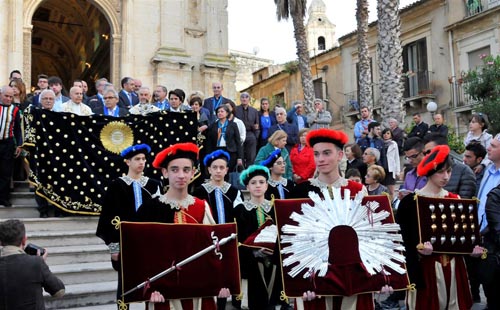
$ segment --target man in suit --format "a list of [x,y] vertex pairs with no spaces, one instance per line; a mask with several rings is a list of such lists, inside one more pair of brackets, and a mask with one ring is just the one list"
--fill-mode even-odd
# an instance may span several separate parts
[[103,94],[104,101],[104,105],[99,105],[92,109],[93,113],[96,114],[105,115],[115,117],[122,117],[128,115],[128,110],[124,108],[118,106],[119,97],[117,92],[113,89],[106,89]]
[[260,120],[258,111],[254,108],[250,106],[250,96],[248,92],[243,92],[240,96],[241,105],[237,106],[235,110],[235,116],[244,122],[246,132],[246,136],[244,144],[244,157],[245,168],[253,164],[255,160],[257,149],[257,142],[260,135]]
[[155,106],[156,106],[161,110],[168,110],[170,109],[170,105],[168,100],[167,97],[168,92],[166,87],[162,85],[158,85],[155,90],[154,93]]
[[414,137],[418,137],[422,139],[427,134],[429,127],[427,123],[423,122],[420,113],[419,114],[418,112],[413,114],[413,120],[415,124],[411,131],[408,135],[409,138]]
[[136,93],[135,92],[135,81],[133,78],[129,77],[124,77],[121,81],[121,85],[122,89],[119,93],[119,106],[124,108],[129,109],[133,106],[139,103],[139,99]]
[[35,107],[39,107],[40,105],[40,96],[39,96],[42,91],[49,88],[48,80],[48,76],[44,74],[39,74],[37,78],[38,78],[37,87],[38,85],[38,90],[35,90],[35,93],[32,99],[32,105]]
[[203,103],[203,107],[207,109],[210,113],[209,118],[209,124],[210,124],[214,123],[217,119],[216,114],[216,110],[220,105],[224,105],[230,101],[232,100],[226,98],[222,96],[223,87],[222,83],[218,82],[214,82],[213,84],[212,82],[213,97],[207,98],[205,99]]
[[92,110],[93,110],[99,106],[103,108],[104,106],[104,101],[103,94],[105,87],[108,83],[108,80],[105,78],[100,78],[95,82],[95,86],[97,91],[96,95],[89,97],[87,104]]
[[53,274],[45,262],[47,255],[47,250],[42,257],[40,252],[35,255],[27,255],[24,251],[27,241],[24,224],[20,221],[11,219],[4,222],[0,223],[0,243],[3,247],[0,251],[0,287],[0,305],[2,305],[2,309],[45,309],[42,288],[53,297],[62,297],[65,292],[65,287],[62,281]]
[[61,78],[56,76],[51,76],[48,80],[49,87],[55,94],[55,100],[54,104],[53,111],[57,112],[61,112],[62,110],[62,104],[70,100],[71,99],[61,94],[63,93],[62,92],[63,86]]

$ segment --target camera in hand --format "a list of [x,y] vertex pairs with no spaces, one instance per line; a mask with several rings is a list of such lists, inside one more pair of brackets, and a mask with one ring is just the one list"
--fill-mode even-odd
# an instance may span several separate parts
[[40,252],[40,256],[43,256],[45,253],[45,249],[39,246],[30,243],[26,245],[24,250],[27,254],[36,256],[38,249]]

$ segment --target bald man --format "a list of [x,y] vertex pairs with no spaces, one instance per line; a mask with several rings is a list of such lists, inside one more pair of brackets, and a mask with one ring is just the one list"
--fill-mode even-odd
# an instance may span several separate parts
[[85,116],[92,115],[92,111],[90,107],[83,103],[83,89],[78,86],[73,86],[70,90],[70,100],[62,104],[62,112],[67,112],[76,114],[81,116]]
[[7,207],[11,207],[12,205],[10,201],[10,181],[13,170],[13,159],[19,156],[21,152],[22,138],[20,112],[18,108],[12,104],[14,94],[14,90],[9,86],[4,86],[1,88],[0,99],[1,103],[0,108],[0,158],[3,160],[0,160],[0,205]]

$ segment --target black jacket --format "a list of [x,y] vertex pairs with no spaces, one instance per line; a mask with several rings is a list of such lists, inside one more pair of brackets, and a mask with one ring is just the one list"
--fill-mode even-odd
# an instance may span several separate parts
[[470,199],[476,195],[476,177],[474,173],[470,167],[462,163],[454,162],[452,168],[451,178],[448,183],[444,188],[446,190],[450,192],[458,194],[462,198]]
[[[238,126],[232,121],[227,121],[228,123],[225,134],[226,147],[228,152],[233,153],[237,153],[237,159],[243,159],[243,149],[238,128]],[[218,122],[210,124],[205,133],[206,137],[206,141],[205,145],[207,148],[207,154],[211,153],[217,149],[218,127]]]
[[[485,206],[485,210],[486,218],[488,222],[487,231],[484,237],[484,246],[488,251],[488,259],[484,262],[492,267],[495,268],[500,257],[500,185],[490,191],[487,196],[487,201]],[[491,262],[493,257],[493,263]]]
[[32,256],[22,253],[5,256],[0,256],[0,309],[26,309],[41,310],[45,309],[43,294],[42,288],[51,295],[63,296],[65,287],[63,282],[52,273],[42,257],[38,256]]
[[412,137],[416,137],[423,138],[427,133],[429,129],[429,125],[426,123],[422,121],[420,124],[414,126],[411,131],[408,135],[408,138]]
[[[125,108],[117,106],[118,109],[119,107],[118,114],[119,114],[118,117],[123,117],[128,115],[129,114],[129,110]],[[104,115],[104,108],[101,104],[100,106],[97,106],[91,110],[95,114]]]

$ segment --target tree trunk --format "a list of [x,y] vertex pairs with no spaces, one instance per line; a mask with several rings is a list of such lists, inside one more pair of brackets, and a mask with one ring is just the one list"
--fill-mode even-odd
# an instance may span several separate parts
[[382,104],[381,113],[385,127],[389,118],[395,118],[401,123],[404,117],[403,98],[404,86],[402,80],[403,61],[402,56],[402,49],[400,39],[399,0],[378,0],[378,4],[377,8],[378,14],[378,43],[377,45],[380,80],[379,84],[380,90],[380,100]]
[[359,72],[358,79],[358,84],[359,96],[358,101],[360,107],[365,106],[369,107],[371,109],[373,105],[372,97],[372,80],[370,60],[367,34],[368,36],[368,0],[357,0],[357,10],[356,14],[357,24],[358,56],[358,68]]
[[304,23],[303,20],[304,12],[300,12],[293,10],[295,9],[290,8],[294,29],[294,33],[296,44],[297,50],[298,64],[301,75],[301,79],[305,102],[304,105],[306,112],[309,113],[314,111],[313,101],[315,96],[312,75],[310,65],[310,60]]

